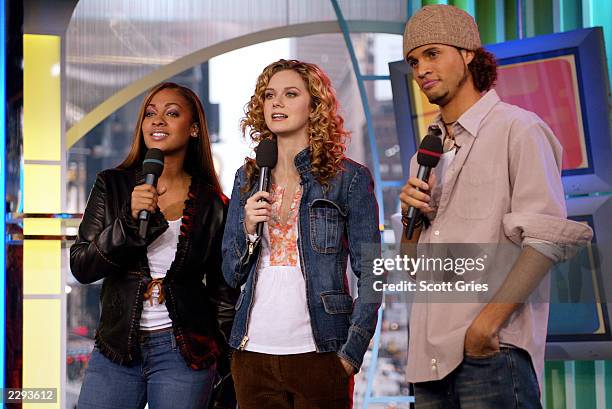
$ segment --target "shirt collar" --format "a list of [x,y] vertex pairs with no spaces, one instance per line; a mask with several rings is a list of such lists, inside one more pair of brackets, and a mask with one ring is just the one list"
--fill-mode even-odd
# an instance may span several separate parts
[[500,100],[499,96],[493,88],[484,94],[480,99],[465,112],[460,117],[457,122],[468,132],[475,137],[477,136],[480,125],[483,120],[491,110]]
[[[491,110],[500,100],[499,96],[495,90],[491,89],[484,94],[479,100],[460,116],[457,121],[464,129],[474,137],[476,137],[481,124],[483,120]],[[441,115],[438,115],[436,122],[439,122],[441,128],[442,126],[442,120]]]
[[301,151],[296,155],[294,159],[294,163],[299,173],[303,174],[311,169],[310,150],[310,146]]

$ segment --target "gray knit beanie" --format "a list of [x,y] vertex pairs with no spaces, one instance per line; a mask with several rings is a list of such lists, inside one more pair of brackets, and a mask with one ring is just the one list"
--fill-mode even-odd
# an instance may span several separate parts
[[456,7],[448,5],[430,5],[422,8],[415,13],[410,19],[406,25],[403,40],[403,57],[416,48],[424,45],[438,43],[470,50],[474,50],[482,46],[477,25],[473,18],[466,12]]

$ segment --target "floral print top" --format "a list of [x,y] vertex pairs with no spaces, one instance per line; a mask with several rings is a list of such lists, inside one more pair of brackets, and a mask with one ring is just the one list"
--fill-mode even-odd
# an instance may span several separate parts
[[297,247],[299,206],[302,193],[301,184],[297,188],[291,202],[286,223],[284,226],[280,219],[280,212],[285,188],[272,183],[271,194],[272,192],[272,215],[268,223],[268,229],[270,245],[270,265],[275,266],[294,266],[298,265],[298,251]]

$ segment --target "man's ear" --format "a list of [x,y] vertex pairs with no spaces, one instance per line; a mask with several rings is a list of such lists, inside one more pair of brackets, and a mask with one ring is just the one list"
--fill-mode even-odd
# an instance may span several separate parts
[[461,49],[461,54],[466,65],[467,65],[470,63],[471,63],[475,56],[475,52],[470,50]]

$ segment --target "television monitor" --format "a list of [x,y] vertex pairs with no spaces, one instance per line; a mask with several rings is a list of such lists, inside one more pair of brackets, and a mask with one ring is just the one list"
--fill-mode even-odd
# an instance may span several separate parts
[[592,243],[569,261],[555,266],[551,273],[551,298],[546,355],[548,359],[612,359],[612,329],[611,325],[612,299],[612,280],[609,276],[612,271],[612,230],[610,226],[612,219],[612,195],[575,197],[567,200],[568,215],[570,219],[589,224],[594,232]]

